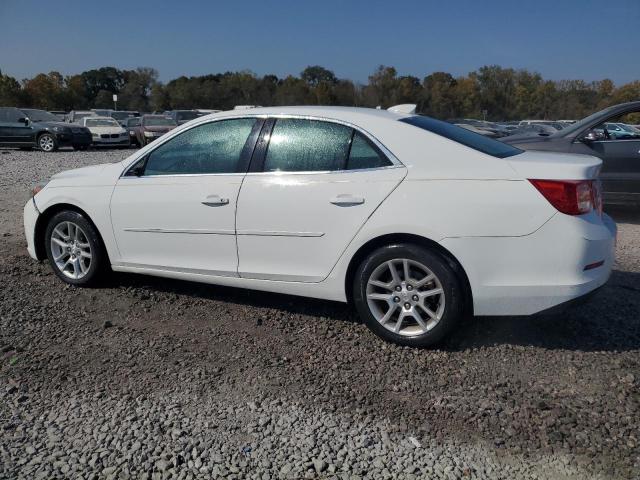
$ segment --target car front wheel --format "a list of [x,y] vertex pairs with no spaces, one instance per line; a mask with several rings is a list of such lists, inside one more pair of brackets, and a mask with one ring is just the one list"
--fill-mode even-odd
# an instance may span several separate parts
[[67,283],[79,286],[88,286],[95,283],[106,268],[107,258],[102,242],[95,228],[83,215],[74,211],[62,211],[52,217],[48,224],[45,235],[45,246],[48,259],[56,275]]
[[56,151],[58,147],[57,142],[55,136],[49,133],[44,133],[38,137],[38,148],[42,151],[47,152],[51,152]]
[[355,306],[360,316],[371,330],[385,340],[402,345],[418,347],[432,346],[442,340],[452,329],[462,316],[464,311],[464,297],[460,279],[448,261],[438,253],[413,244],[397,244],[383,247],[369,254],[360,265],[354,277],[353,298]]

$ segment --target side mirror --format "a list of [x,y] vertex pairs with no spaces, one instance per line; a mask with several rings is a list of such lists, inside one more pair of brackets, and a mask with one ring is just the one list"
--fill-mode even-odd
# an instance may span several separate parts
[[18,119],[18,123],[22,123],[26,125],[29,125],[30,121],[27,117],[22,117]]
[[590,142],[599,140],[605,136],[603,135],[598,134],[595,130],[590,130],[589,132],[580,139],[584,142],[588,143]]

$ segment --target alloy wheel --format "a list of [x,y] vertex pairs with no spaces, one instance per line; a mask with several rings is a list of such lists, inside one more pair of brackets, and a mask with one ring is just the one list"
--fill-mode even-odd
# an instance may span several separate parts
[[433,329],[441,321],[445,307],[445,294],[441,283],[437,276],[425,265],[414,260],[402,258],[387,261],[379,265],[371,274],[367,282],[366,291],[366,299],[370,311],[377,321],[388,330],[396,334],[409,337],[423,334]]
[[80,226],[70,221],[64,221],[55,226],[51,234],[50,244],[52,257],[56,266],[62,274],[72,279],[81,279],[88,273],[91,266],[92,256],[91,247],[87,236]]
[[52,136],[48,134],[44,134],[39,138],[39,142],[38,143],[41,150],[47,152],[52,152],[55,147],[55,142]]

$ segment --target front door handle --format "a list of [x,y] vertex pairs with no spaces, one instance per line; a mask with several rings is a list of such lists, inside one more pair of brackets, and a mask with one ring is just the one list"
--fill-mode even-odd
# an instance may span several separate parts
[[207,206],[223,206],[229,204],[229,199],[227,198],[221,197],[218,195],[209,195],[201,203]]
[[338,206],[353,206],[362,204],[366,201],[364,198],[355,196],[348,194],[340,194],[330,200],[330,204],[331,203]]

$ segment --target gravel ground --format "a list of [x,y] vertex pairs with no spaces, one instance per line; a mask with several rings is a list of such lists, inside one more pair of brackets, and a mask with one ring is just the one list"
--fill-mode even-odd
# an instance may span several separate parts
[[28,258],[22,231],[22,208],[32,184],[62,169],[123,159],[127,151],[38,153],[6,150],[0,155],[0,478],[257,478],[453,478],[531,479],[640,478],[640,394],[640,214],[613,212],[619,221],[618,264],[610,282],[590,302],[559,317],[469,319],[439,350],[415,350],[385,344],[359,323],[347,305],[132,275],[117,275],[102,289],[77,289],[62,285],[47,266]]

